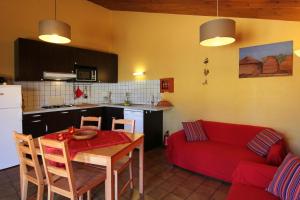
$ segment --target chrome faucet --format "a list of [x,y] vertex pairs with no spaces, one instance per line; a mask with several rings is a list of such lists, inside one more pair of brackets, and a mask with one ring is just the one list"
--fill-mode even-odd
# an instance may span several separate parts
[[154,106],[155,101],[154,96],[155,95],[152,95],[151,100],[151,105]]
[[110,90],[108,93],[108,103],[111,104],[112,102],[112,97],[111,99],[112,95],[112,92]]

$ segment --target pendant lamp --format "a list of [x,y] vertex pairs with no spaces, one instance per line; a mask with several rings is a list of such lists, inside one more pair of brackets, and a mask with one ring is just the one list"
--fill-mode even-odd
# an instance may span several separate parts
[[[200,45],[205,46],[213,47],[226,45],[235,42],[235,21],[231,19],[225,18],[221,18],[212,20],[206,22],[200,26]],[[217,18],[219,15],[218,11],[219,7],[219,3],[218,0],[217,1]]]
[[55,17],[54,19],[42,20],[39,23],[39,39],[40,39],[47,42],[53,43],[57,43],[61,44],[70,43],[71,41],[71,27],[67,23],[60,21],[56,19],[56,0],[55,1]]

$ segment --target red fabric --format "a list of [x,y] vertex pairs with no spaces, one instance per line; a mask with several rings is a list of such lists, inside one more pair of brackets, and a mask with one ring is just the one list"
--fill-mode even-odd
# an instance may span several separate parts
[[275,167],[263,164],[251,162],[243,161],[241,161],[236,169],[233,174],[233,184],[240,184],[249,185],[257,187],[264,189],[268,186],[271,181],[272,181],[273,177],[277,170],[277,167]]
[[231,183],[233,172],[237,166],[240,160],[247,160],[261,163],[265,163],[265,159],[257,155],[245,147],[241,147],[218,142],[210,141],[196,142],[190,143],[185,140],[185,136],[183,131],[174,134],[169,137],[168,144],[168,157],[170,162],[176,165],[192,171],[197,172],[220,179]]
[[267,163],[271,165],[278,166],[281,164],[284,159],[286,155],[286,149],[285,145],[283,141],[280,141],[279,143],[272,145],[272,146],[269,151],[267,158]]
[[[266,163],[267,159],[259,156],[247,148],[246,145],[254,136],[266,127],[260,127],[245,125],[230,124],[217,122],[201,121],[205,132],[209,139],[209,141],[189,143],[186,140],[183,130],[173,133],[168,139],[167,155],[169,162],[180,167],[220,179],[226,181],[231,182],[233,173],[238,164],[242,160],[251,161],[259,163]],[[279,163],[281,155],[284,151],[284,144],[282,148],[272,146],[268,157],[270,162]]]
[[[68,132],[63,132],[52,134],[45,135],[44,137],[48,139],[53,139],[57,140],[59,134],[62,134],[64,138],[68,140],[68,145],[71,159],[79,152],[97,148],[101,148],[115,145],[127,143],[131,142],[131,139],[125,134],[121,132],[111,131],[97,131],[97,136],[91,139],[85,140],[76,140],[72,139],[72,135]],[[58,153],[57,149],[48,147],[46,150],[51,152],[52,153]]]
[[275,196],[267,192],[263,189],[256,187],[247,185],[239,184],[235,184],[231,186],[229,193],[226,200],[279,200],[279,198],[275,197]]
[[256,136],[256,134],[265,129],[265,127],[261,127],[248,125],[244,125],[225,123],[219,122],[205,121],[201,120],[202,122],[203,127],[209,139],[209,140],[224,143],[241,146],[243,147],[252,139]]

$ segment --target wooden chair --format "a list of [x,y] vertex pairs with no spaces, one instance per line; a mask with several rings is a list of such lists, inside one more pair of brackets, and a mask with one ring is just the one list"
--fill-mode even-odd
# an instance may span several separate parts
[[[86,117],[82,116],[81,119],[80,129],[81,128],[85,128],[96,129],[101,130],[101,117]],[[97,126],[88,125],[84,125],[85,123],[86,122],[97,122]]]
[[[120,196],[124,193],[129,184],[130,184],[130,188],[133,189],[134,185],[133,178],[133,173],[132,156],[132,152],[130,152],[128,156],[126,156],[117,162],[114,167],[115,188],[115,200],[118,200]],[[134,133],[135,129],[135,120],[121,119],[114,119],[113,117],[112,124],[112,131],[118,131],[130,133]],[[118,176],[126,167],[129,167],[129,180],[124,184],[120,190],[119,191],[118,180]],[[124,129],[116,129],[116,125],[124,125]],[[125,129],[125,126],[129,126],[129,130]]]
[[[91,195],[90,190],[96,186],[104,182],[106,178],[106,174],[104,170],[90,166],[78,163],[71,162],[69,155],[69,151],[67,141],[61,141],[51,140],[40,137],[39,142],[43,160],[44,168],[46,175],[48,187],[48,200],[53,200],[54,194],[55,193],[59,194],[72,200],[83,199],[83,194],[87,193],[88,200],[91,200]],[[57,149],[56,152],[59,151],[63,154],[51,153],[46,148],[48,147]],[[59,163],[66,167],[58,167],[57,164]],[[60,177],[55,179],[55,176]]]
[[[113,118],[112,123],[112,131],[118,131],[123,132],[134,133],[135,127],[135,120],[123,119],[117,119]],[[120,124],[118,125],[124,125],[124,128],[122,129],[118,129],[117,130],[116,125]],[[125,130],[125,126],[129,126],[129,130]]]
[[20,178],[21,196],[21,200],[26,200],[27,198],[28,182],[30,182],[38,186],[37,195],[37,200],[41,200],[43,199],[44,187],[46,184],[45,174],[39,162],[36,152],[32,136],[30,135],[25,135],[20,133],[14,132],[13,133],[16,144],[17,151],[19,156],[20,164]]

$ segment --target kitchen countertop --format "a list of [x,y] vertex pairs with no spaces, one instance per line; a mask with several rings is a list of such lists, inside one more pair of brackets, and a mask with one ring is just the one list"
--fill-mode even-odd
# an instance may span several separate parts
[[50,109],[39,108],[31,109],[25,109],[23,110],[23,114],[31,114],[42,113],[59,111],[72,110],[85,109],[89,108],[104,107],[111,107],[128,109],[141,110],[160,111],[170,110],[172,107],[155,106],[143,104],[133,104],[129,106],[125,106],[120,104],[89,104],[83,105],[85,104],[81,105],[75,105],[71,107],[56,108]]

